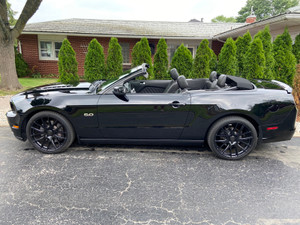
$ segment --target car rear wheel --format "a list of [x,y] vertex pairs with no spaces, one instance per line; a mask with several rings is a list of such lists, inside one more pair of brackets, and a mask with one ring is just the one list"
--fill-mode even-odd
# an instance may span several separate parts
[[237,160],[242,158],[249,154],[256,147],[258,138],[257,137],[257,132],[254,126],[247,120],[243,118],[236,116],[232,116],[221,119],[214,124],[209,131],[207,141],[210,148],[215,155],[220,158],[225,159]]
[[53,154],[56,153],[60,153],[64,151],[71,145],[74,140],[75,134],[70,122],[61,115],[57,113],[49,111],[43,111],[38,113],[31,117],[31,118],[28,122],[26,127],[26,131],[27,137],[30,143],[40,152]]

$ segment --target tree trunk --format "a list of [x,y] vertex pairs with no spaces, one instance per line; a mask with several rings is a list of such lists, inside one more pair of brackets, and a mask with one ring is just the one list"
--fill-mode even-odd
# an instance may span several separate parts
[[22,87],[18,80],[15,63],[14,42],[12,41],[7,42],[3,41],[0,41],[0,72],[1,78],[0,89],[4,89],[11,90],[21,89]]

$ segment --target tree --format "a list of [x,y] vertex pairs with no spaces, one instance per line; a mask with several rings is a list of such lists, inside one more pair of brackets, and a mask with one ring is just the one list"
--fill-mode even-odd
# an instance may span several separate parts
[[245,22],[247,17],[251,14],[251,7],[253,7],[253,10],[256,17],[258,21],[264,19],[268,18],[275,15],[285,12],[288,8],[295,6],[298,4],[298,0],[247,0],[246,5],[238,12],[239,16],[237,18],[237,22],[241,22],[243,23]]
[[183,45],[185,44],[181,44],[176,51],[172,59],[171,64],[171,68],[176,68],[177,70],[180,75],[185,75],[187,78],[192,76],[193,58],[191,53],[188,49],[188,48]]
[[138,54],[139,54],[139,49],[140,41],[136,43],[133,48],[131,53],[132,61],[132,67],[136,67],[136,66],[140,65]]
[[245,77],[244,72],[244,65],[245,55],[246,53],[249,49],[252,39],[251,35],[249,31],[248,31],[242,36],[244,37],[238,37],[235,43],[236,43],[237,50],[236,52],[237,64],[237,68],[236,75],[238,76]]
[[286,83],[290,85],[294,84],[293,83],[293,79],[295,75],[296,67],[296,59],[293,53],[292,52],[292,40],[287,28],[286,28],[283,34],[277,36],[274,42],[273,43],[273,52],[275,61],[274,70],[274,75],[275,79]]
[[300,61],[300,33],[296,36],[295,41],[295,42],[293,46],[293,54],[295,55],[297,63],[300,63],[299,59]]
[[146,63],[150,66],[148,70],[147,70],[150,76],[154,75],[153,74],[153,70],[151,54],[151,50],[147,38],[142,38],[134,47],[132,51],[132,60],[133,66],[137,66],[143,64],[141,63]]
[[249,50],[247,51],[245,56],[244,73],[246,78],[249,79],[265,79],[267,78],[264,73],[265,67],[265,58],[262,41],[258,38],[256,38],[251,42]]
[[211,71],[210,70],[210,62],[212,58],[212,53],[210,48],[209,47],[209,43],[207,39],[205,39],[201,41],[199,46],[197,49],[196,55],[194,60],[193,69],[193,77],[196,78],[202,78],[209,77]]
[[254,38],[258,38],[262,41],[264,52],[266,63],[264,72],[266,77],[269,79],[273,79],[274,77],[273,73],[274,67],[274,63],[275,63],[272,50],[273,48],[271,39],[272,39],[270,32],[269,26],[265,26],[264,30],[259,31],[254,37]]
[[237,50],[234,40],[231,38],[227,38],[227,39],[224,45],[221,50],[220,54],[219,55],[218,72],[221,74],[225,74],[232,75],[236,74],[237,65],[236,54],[236,48]]
[[217,63],[218,65],[217,57],[213,50],[211,48],[210,50],[211,54],[211,58],[209,63],[210,67],[210,71],[214,71],[217,70]]
[[99,42],[95,38],[90,41],[90,42],[88,46],[88,50],[85,58],[84,69],[84,74],[85,80],[89,81],[87,82],[92,82],[97,80],[104,79],[106,70],[105,65],[105,58],[103,48]]
[[107,60],[107,71],[108,79],[112,79],[116,78],[122,73],[123,69],[123,63],[122,48],[118,42],[118,39],[113,37],[110,40],[109,44]]
[[78,68],[78,64],[76,60],[76,54],[72,47],[70,43],[67,39],[64,39],[58,55],[58,59],[59,79],[61,83],[68,84],[76,85],[79,83]]
[[11,25],[15,25],[17,21],[14,17],[15,16],[17,12],[11,9],[11,5],[8,1],[6,2],[7,6],[7,12],[10,26]]
[[157,48],[157,50],[154,56],[154,75],[156,79],[169,79],[168,72],[168,56],[167,49],[168,47],[166,42],[164,38],[161,38],[158,43]]
[[235,23],[236,21],[237,20],[233,17],[225,17],[224,15],[220,15],[216,17],[211,20],[211,22],[217,23],[221,22],[228,23]]
[[15,90],[22,87],[18,80],[15,63],[14,46],[15,41],[19,36],[23,30],[25,26],[28,21],[37,10],[42,1],[43,0],[27,0],[22,12],[19,17],[15,25],[10,24],[9,18],[9,14],[7,6],[7,0],[0,0],[0,63],[0,67],[1,81],[0,88],[3,89]]

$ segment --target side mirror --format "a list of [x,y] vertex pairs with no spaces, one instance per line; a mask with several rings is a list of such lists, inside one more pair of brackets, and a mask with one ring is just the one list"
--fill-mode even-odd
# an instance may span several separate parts
[[116,86],[118,87],[114,87],[113,94],[120,99],[127,102],[129,101],[128,97],[126,95],[126,91],[125,87],[121,86]]

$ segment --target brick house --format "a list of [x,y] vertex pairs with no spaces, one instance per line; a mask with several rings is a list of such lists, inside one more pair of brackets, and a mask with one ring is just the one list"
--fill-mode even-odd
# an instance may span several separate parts
[[189,49],[194,57],[197,47],[202,39],[208,39],[213,50],[218,54],[223,44],[222,42],[212,39],[213,35],[244,25],[235,23],[214,23],[192,22],[161,22],[139,21],[95,20],[87,19],[69,19],[63,20],[35,23],[26,25],[19,39],[20,43],[19,47],[26,62],[29,64],[30,68],[35,67],[42,74],[58,74],[57,58],[60,46],[64,38],[68,39],[76,53],[78,64],[78,71],[79,75],[84,75],[84,62],[85,56],[89,42],[95,37],[103,46],[105,55],[107,55],[109,41],[111,37],[116,37],[122,47],[123,63],[124,68],[129,68],[131,65],[131,51],[135,44],[143,37],[148,38],[149,44],[153,55],[154,54],[156,46],[160,38],[165,38],[168,45],[168,52],[170,59],[178,46],[184,43]]
[[69,40],[77,55],[78,67],[78,72],[81,77],[84,73],[84,61],[88,45],[91,40],[95,38],[100,42],[104,49],[105,56],[107,54],[109,41],[111,37],[116,37],[122,47],[123,63],[124,69],[131,67],[131,52],[134,45],[143,37],[147,37],[153,55],[155,52],[156,46],[160,38],[165,38],[168,46],[169,61],[170,61],[177,47],[183,43],[191,52],[194,57],[198,46],[202,39],[208,39],[211,47],[218,55],[225,41],[229,37],[237,38],[249,30],[253,36],[258,30],[263,29],[265,25],[269,24],[271,33],[274,39],[276,35],[282,33],[285,27],[288,27],[293,40],[300,30],[300,16],[299,7],[295,7],[286,13],[256,22],[252,15],[248,17],[246,23],[206,23],[195,20],[188,22],[164,22],[142,21],[93,20],[91,19],[70,19],[27,24],[19,39],[19,49],[22,53],[25,61],[29,64],[30,68],[35,67],[37,71],[43,74],[58,74],[57,58],[60,46],[65,37]]

